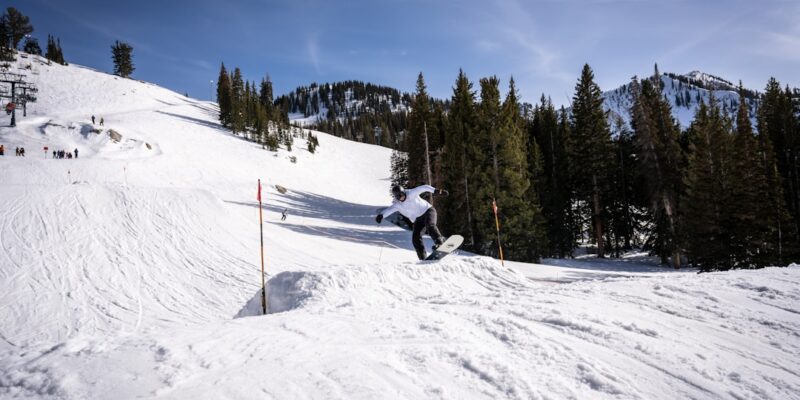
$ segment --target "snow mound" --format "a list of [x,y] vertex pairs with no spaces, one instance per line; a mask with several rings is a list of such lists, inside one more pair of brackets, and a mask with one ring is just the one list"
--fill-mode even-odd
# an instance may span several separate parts
[[[267,281],[267,293],[268,313],[279,313],[307,307],[321,308],[334,310],[341,307],[364,306],[370,307],[411,302],[440,302],[447,297],[460,297],[472,295],[483,295],[505,288],[520,288],[529,284],[525,277],[513,270],[501,267],[499,261],[484,257],[452,257],[438,262],[418,262],[343,266],[323,271],[284,271]],[[261,315],[261,291],[259,290],[237,314],[235,318]]]

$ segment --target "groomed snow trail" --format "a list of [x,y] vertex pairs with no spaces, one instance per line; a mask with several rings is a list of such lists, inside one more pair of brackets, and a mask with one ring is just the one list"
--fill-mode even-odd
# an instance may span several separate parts
[[[672,272],[638,264],[571,260],[556,266],[510,263],[505,268],[492,259],[456,254],[438,263],[415,262],[407,231],[373,221],[376,208],[388,203],[389,150],[342,140],[320,133],[317,154],[308,154],[303,138],[296,139],[294,152],[269,152],[218,127],[215,107],[146,83],[114,77],[77,66],[44,65],[35,58],[19,62],[34,69],[41,96],[16,129],[0,128],[0,142],[8,149],[0,161],[0,370],[0,398],[206,398],[210,399],[317,398],[490,398],[549,399],[800,398],[800,267],[697,275],[691,272]],[[256,178],[264,180],[264,226],[270,315],[261,316]],[[81,151],[79,160],[53,160],[41,147]],[[8,151],[19,145],[28,149],[24,159]],[[90,116],[104,117],[105,127],[91,126]],[[286,194],[274,190],[276,184],[290,189]],[[109,128],[123,136],[111,141]]]

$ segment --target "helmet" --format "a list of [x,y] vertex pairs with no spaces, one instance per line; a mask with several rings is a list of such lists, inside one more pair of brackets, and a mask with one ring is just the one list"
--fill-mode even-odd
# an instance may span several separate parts
[[404,190],[401,185],[393,185],[391,189],[392,196],[397,200],[400,200],[401,195],[405,195]]

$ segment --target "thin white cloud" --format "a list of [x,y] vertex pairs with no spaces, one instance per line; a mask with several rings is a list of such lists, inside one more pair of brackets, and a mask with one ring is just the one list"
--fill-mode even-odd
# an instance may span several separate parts
[[510,39],[512,47],[519,49],[524,65],[520,66],[526,71],[544,75],[548,77],[566,81],[574,79],[572,75],[560,67],[560,55],[555,51],[551,50],[541,36],[537,34],[536,29],[539,23],[526,8],[527,2],[515,0],[497,2],[500,13],[497,26],[503,26],[499,31],[501,38]]
[[491,53],[501,48],[501,46],[498,42],[490,40],[484,39],[480,39],[475,43],[475,47],[482,52]]
[[311,35],[307,38],[306,47],[309,59],[309,60],[314,67],[317,74],[321,73],[320,67],[318,39],[317,39],[316,35]]

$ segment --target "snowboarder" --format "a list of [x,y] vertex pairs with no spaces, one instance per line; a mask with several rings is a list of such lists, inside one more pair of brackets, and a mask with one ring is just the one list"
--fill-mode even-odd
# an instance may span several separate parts
[[437,213],[430,203],[421,198],[420,195],[424,193],[431,193],[446,196],[450,193],[442,189],[437,189],[429,185],[424,185],[408,190],[404,190],[400,185],[394,185],[391,190],[395,200],[391,206],[385,209],[376,216],[376,222],[380,224],[385,216],[398,212],[407,218],[413,221],[412,243],[420,260],[426,259],[427,255],[426,250],[422,241],[422,233],[425,229],[434,241],[433,251],[446,240],[440,232],[437,226]]
[[285,221],[287,217],[287,215],[288,209],[284,209],[282,213],[281,221]]
[[74,158],[76,158],[77,160],[79,152],[77,148],[75,149],[74,150]]
[[92,123],[94,126],[95,122],[95,116],[93,115],[91,117]]
[[104,119],[105,118],[101,117],[99,123],[100,126],[104,126]]

